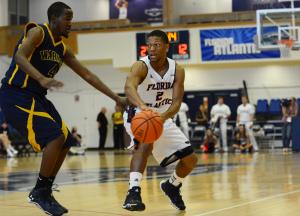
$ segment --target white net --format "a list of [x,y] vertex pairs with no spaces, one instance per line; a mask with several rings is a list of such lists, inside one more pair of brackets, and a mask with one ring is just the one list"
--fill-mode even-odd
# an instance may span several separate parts
[[290,54],[291,48],[289,47],[285,44],[279,44],[280,54],[281,58],[289,58],[290,56]]
[[278,41],[278,45],[280,50],[280,54],[282,58],[286,58],[290,57],[291,51],[295,42],[294,40],[289,39],[287,40],[282,40]]

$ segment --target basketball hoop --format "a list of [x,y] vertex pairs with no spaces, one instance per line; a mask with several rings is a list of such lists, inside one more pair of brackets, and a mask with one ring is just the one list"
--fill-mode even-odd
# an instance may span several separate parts
[[295,43],[295,40],[291,39],[281,39],[283,40],[279,40],[278,43],[280,51],[280,54],[282,58],[286,58],[290,57],[290,52],[293,47]]

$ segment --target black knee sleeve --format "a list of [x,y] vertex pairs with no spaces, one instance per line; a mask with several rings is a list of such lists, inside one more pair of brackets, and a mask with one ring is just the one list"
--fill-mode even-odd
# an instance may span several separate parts
[[174,162],[187,156],[192,154],[194,151],[192,147],[190,146],[189,146],[185,148],[177,151],[171,155],[167,157],[164,159],[163,160],[160,164],[161,167],[165,167],[172,163],[174,163]]

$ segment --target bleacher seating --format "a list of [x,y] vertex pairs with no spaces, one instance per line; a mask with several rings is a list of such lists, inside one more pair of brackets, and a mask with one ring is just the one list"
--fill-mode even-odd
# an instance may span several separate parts
[[262,121],[266,121],[268,119],[269,113],[269,109],[268,100],[266,99],[260,99],[257,101],[256,108],[256,120]]
[[256,112],[257,114],[268,115],[269,113],[269,108],[267,99],[259,99],[257,102]]
[[198,126],[200,125],[193,127],[191,131],[191,140],[194,141],[202,141],[205,135],[206,129],[206,127],[204,126]]
[[269,112],[271,116],[280,116],[281,114],[281,100],[279,99],[272,99],[270,102]]

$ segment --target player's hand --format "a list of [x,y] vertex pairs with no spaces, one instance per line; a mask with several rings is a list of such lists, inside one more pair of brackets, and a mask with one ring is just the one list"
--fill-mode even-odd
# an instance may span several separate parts
[[141,105],[140,107],[139,105],[139,109],[142,111],[153,111],[151,108],[145,105]]
[[52,78],[45,77],[43,78],[39,81],[39,82],[42,87],[48,89],[52,90],[53,88],[57,89],[63,87],[63,83]]

